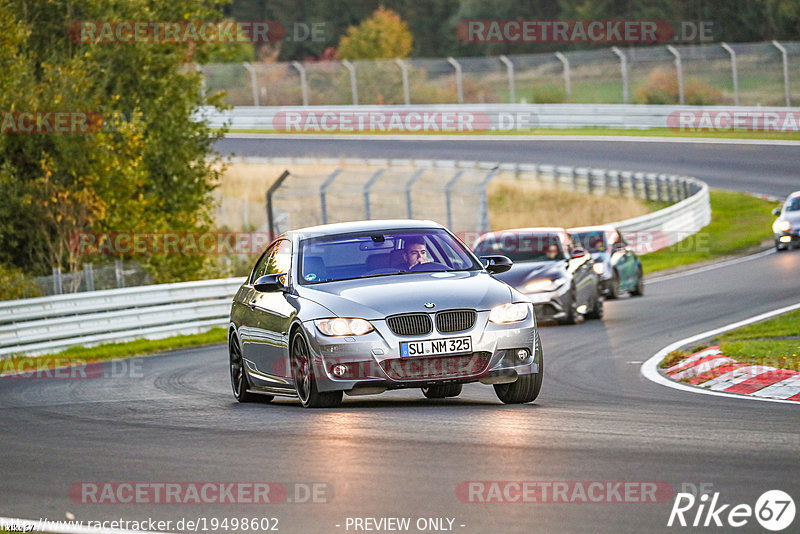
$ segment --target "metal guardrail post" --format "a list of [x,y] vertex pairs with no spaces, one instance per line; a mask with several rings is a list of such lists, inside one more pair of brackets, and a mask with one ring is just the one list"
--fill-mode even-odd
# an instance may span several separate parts
[[380,169],[374,173],[366,183],[363,190],[364,200],[365,216],[365,220],[371,220],[370,199],[370,191],[373,186],[380,178],[383,173],[386,169]]
[[487,188],[496,175],[501,171],[497,167],[489,171],[482,181],[481,185],[479,213],[476,231],[479,232],[488,232],[490,229]]
[[269,237],[270,241],[275,237],[275,233],[274,213],[272,199],[274,193],[282,184],[290,174],[289,170],[284,170],[280,177],[269,187],[266,193],[266,209],[267,213]]
[[355,67],[351,62],[347,60],[342,61],[343,66],[347,68],[350,74],[351,90],[353,105],[358,105],[358,94],[356,74]]
[[251,80],[251,84],[253,101],[253,106],[260,107],[259,101],[258,86],[256,71],[250,63],[246,62],[242,66],[249,72]]
[[118,288],[125,288],[124,268],[122,260],[118,259],[115,262],[115,276]]
[[627,104],[630,102],[629,87],[628,71],[627,64],[627,57],[618,47],[614,46],[610,48],[614,54],[620,59],[620,65],[623,89],[623,103]]
[[452,188],[464,173],[464,170],[458,170],[454,175],[447,183],[445,186],[446,206],[447,225],[448,229],[452,229],[452,217],[451,198],[451,194]]
[[726,43],[722,41],[721,45],[729,54],[731,58],[731,63],[732,79],[734,95],[734,102],[736,106],[740,105],[739,93],[738,76],[737,56],[733,48]]
[[515,82],[515,75],[513,63],[504,55],[500,55],[499,60],[506,66],[508,78],[509,90],[509,103],[516,103]]
[[408,68],[404,61],[400,58],[396,58],[395,63],[400,67],[402,74],[403,92],[405,105],[410,105],[410,95],[408,73]]
[[674,63],[677,71],[677,77],[679,93],[679,105],[685,105],[685,100],[684,87],[682,66],[682,62],[681,57],[679,51],[675,47],[671,45],[667,45],[667,50],[673,55],[675,59]]
[[412,200],[411,195],[413,186],[422,176],[426,169],[425,168],[421,168],[416,171],[406,183],[405,186],[406,197],[407,207],[407,216],[409,219],[413,219],[413,213]]
[[320,187],[319,191],[320,197],[320,204],[321,210],[322,224],[328,224],[328,219],[327,214],[326,195],[327,189],[332,185],[336,178],[344,169],[337,169],[331,173],[325,181]]
[[53,288],[53,292],[56,296],[62,294],[62,275],[60,267],[52,267]]
[[460,63],[452,57],[447,58],[448,63],[454,67],[456,75],[456,81],[458,101],[459,104],[463,104],[464,100],[463,89],[463,82],[462,71]]
[[93,265],[90,263],[86,263],[84,266],[84,275],[86,283],[86,291],[94,291],[94,280]]
[[202,67],[198,64],[194,64],[195,70],[200,76],[201,86],[201,94],[203,98],[204,100],[206,96],[206,86],[204,73]]
[[786,49],[776,40],[773,40],[772,43],[780,52],[782,56],[782,60],[784,81],[784,88],[786,108],[791,106],[791,101],[790,82],[788,64],[788,57]]
[[570,65],[568,59],[564,54],[560,52],[556,52],[555,55],[558,60],[562,62],[566,97],[566,101],[569,102],[571,101],[571,78]]
[[308,106],[308,90],[306,70],[300,62],[296,61],[292,61],[291,65],[298,71],[300,75],[301,85],[301,90],[303,106]]

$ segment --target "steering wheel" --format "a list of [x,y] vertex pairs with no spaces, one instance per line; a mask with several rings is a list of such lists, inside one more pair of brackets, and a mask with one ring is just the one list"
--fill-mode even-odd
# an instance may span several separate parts
[[410,268],[409,271],[415,271],[424,272],[431,271],[429,272],[440,271],[445,271],[448,269],[445,265],[435,262],[428,262],[426,263],[419,263]]

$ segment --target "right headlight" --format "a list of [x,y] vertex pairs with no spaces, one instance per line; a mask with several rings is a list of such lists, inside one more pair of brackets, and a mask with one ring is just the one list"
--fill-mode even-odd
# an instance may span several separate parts
[[489,317],[489,321],[496,324],[504,324],[522,321],[527,318],[530,308],[530,303],[509,303],[497,306],[491,309]]
[[783,220],[779,219],[773,223],[773,232],[775,233],[784,232],[789,232],[792,228],[791,223],[787,220]]
[[567,281],[563,278],[558,278],[554,280],[547,279],[545,280],[540,280],[532,282],[526,284],[525,289],[528,293],[529,292],[554,291],[563,285]]
[[345,318],[337,317],[335,318],[323,319],[315,320],[314,322],[319,331],[327,336],[358,336],[366,334],[374,330],[373,326],[366,320],[359,318]]

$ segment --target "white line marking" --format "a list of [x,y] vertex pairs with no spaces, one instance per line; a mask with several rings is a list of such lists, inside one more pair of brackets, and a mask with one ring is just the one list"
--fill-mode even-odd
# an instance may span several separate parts
[[322,140],[380,140],[395,141],[400,140],[421,141],[565,141],[576,142],[591,141],[616,142],[661,143],[708,144],[782,146],[800,146],[800,141],[786,140],[754,139],[702,138],[670,137],[658,137],[571,135],[478,135],[467,134],[454,135],[374,134],[338,134],[334,135],[318,134],[277,134],[255,133],[227,133],[224,137],[235,139],[272,139],[305,140],[313,139]]
[[651,279],[645,278],[647,284],[655,283],[697,274],[742,263],[770,255],[775,253],[774,247],[767,250],[747,256],[723,261],[702,267],[668,275],[666,275]]
[[689,337],[675,342],[662,349],[646,361],[640,369],[642,375],[649,380],[658,384],[675,389],[702,394],[735,398],[750,399],[760,401],[793,404],[797,405],[799,402],[780,399],[774,399],[717,391],[711,391],[701,388],[673,381],[660,374],[658,370],[658,365],[663,359],[669,353],[691,343],[711,337],[724,332],[795,310],[800,309],[800,303],[799,303],[774,310]]
[[[33,532],[41,532],[61,534],[144,534],[151,531],[141,531],[118,529],[99,528],[80,525],[69,525],[67,524],[76,520],[50,521],[36,521],[14,518],[0,517],[0,527],[7,529],[12,528],[19,532],[30,532],[33,526]],[[28,530],[20,530],[24,527],[28,527]]]

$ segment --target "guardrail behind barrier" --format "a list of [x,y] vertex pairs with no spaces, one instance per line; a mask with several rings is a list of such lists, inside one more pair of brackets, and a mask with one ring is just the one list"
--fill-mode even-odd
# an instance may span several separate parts
[[[799,127],[796,118],[800,112],[798,107],[653,105],[600,104],[470,104],[462,105],[305,106],[275,107],[240,106],[221,111],[211,107],[202,107],[196,116],[206,118],[212,128],[220,128],[226,125],[232,130],[267,130],[289,133],[325,133],[394,132],[400,134],[418,133],[495,132],[541,128],[571,128],[594,127],[625,129],[670,128],[676,130],[695,128],[723,131],[735,129],[797,132]],[[774,121],[766,124],[763,117],[773,117]]]

